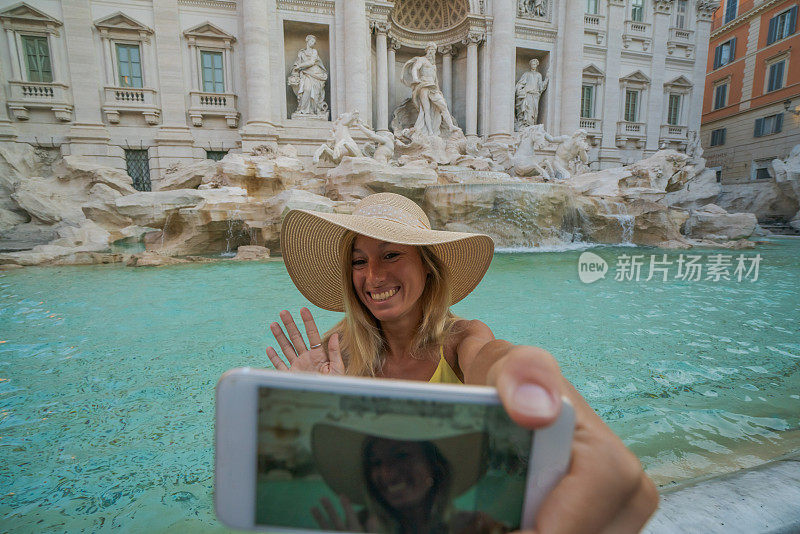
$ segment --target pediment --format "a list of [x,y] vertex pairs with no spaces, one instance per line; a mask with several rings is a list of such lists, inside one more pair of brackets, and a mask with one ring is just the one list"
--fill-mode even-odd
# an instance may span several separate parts
[[226,32],[217,26],[207,21],[184,32],[184,36],[189,37],[235,41],[236,39],[234,36]]
[[669,87],[691,89],[694,85],[684,76],[682,75],[664,84],[665,87]]
[[95,21],[94,25],[99,29],[134,32],[152,34],[153,30],[147,26],[126,15],[121,12],[117,12],[99,20]]
[[641,70],[638,70],[620,79],[621,82],[633,83],[644,84],[649,84],[651,81],[649,77],[644,74]]
[[62,26],[60,21],[41,11],[23,2],[20,2],[0,12],[0,18],[4,21],[24,22],[30,24]]
[[605,75],[595,64],[590,64],[584,68],[582,72],[584,77],[599,78],[603,78]]

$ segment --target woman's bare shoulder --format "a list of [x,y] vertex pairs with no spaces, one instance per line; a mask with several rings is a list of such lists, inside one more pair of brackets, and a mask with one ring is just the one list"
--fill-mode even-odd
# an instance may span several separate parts
[[461,337],[472,336],[477,336],[484,337],[488,335],[493,337],[492,331],[486,324],[479,320],[459,319],[455,323],[452,330],[453,334]]

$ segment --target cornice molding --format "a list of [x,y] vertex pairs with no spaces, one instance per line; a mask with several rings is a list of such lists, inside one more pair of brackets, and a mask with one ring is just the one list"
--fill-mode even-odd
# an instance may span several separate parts
[[235,11],[237,7],[236,1],[231,0],[178,0],[178,5],[205,8],[230,10]]
[[335,8],[335,3],[331,0],[277,0],[277,9],[283,11],[307,12],[334,16]]
[[763,3],[740,15],[730,22],[713,31],[710,36],[711,40],[722,34],[727,32],[745,23],[749,23],[750,19],[760,14],[784,0],[768,0]]

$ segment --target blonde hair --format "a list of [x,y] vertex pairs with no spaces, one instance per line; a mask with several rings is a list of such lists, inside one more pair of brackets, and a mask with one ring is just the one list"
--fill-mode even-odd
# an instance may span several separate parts
[[[326,346],[331,335],[335,333],[339,334],[340,348],[348,375],[361,376],[374,376],[381,370],[387,347],[379,322],[357,296],[352,281],[352,257],[353,245],[358,234],[349,231],[341,241],[340,256],[340,270],[344,291],[345,318],[330,329],[326,334],[323,342]],[[450,274],[430,246],[418,246],[423,264],[428,273],[420,302],[423,312],[422,320],[412,342],[412,357],[427,347],[443,345],[457,318],[449,309],[451,298]]]

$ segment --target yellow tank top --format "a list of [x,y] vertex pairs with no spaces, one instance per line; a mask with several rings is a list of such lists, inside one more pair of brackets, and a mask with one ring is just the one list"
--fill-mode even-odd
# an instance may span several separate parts
[[446,360],[443,353],[443,347],[440,347],[440,359],[437,367],[431,378],[429,380],[430,383],[463,384],[462,382]]

